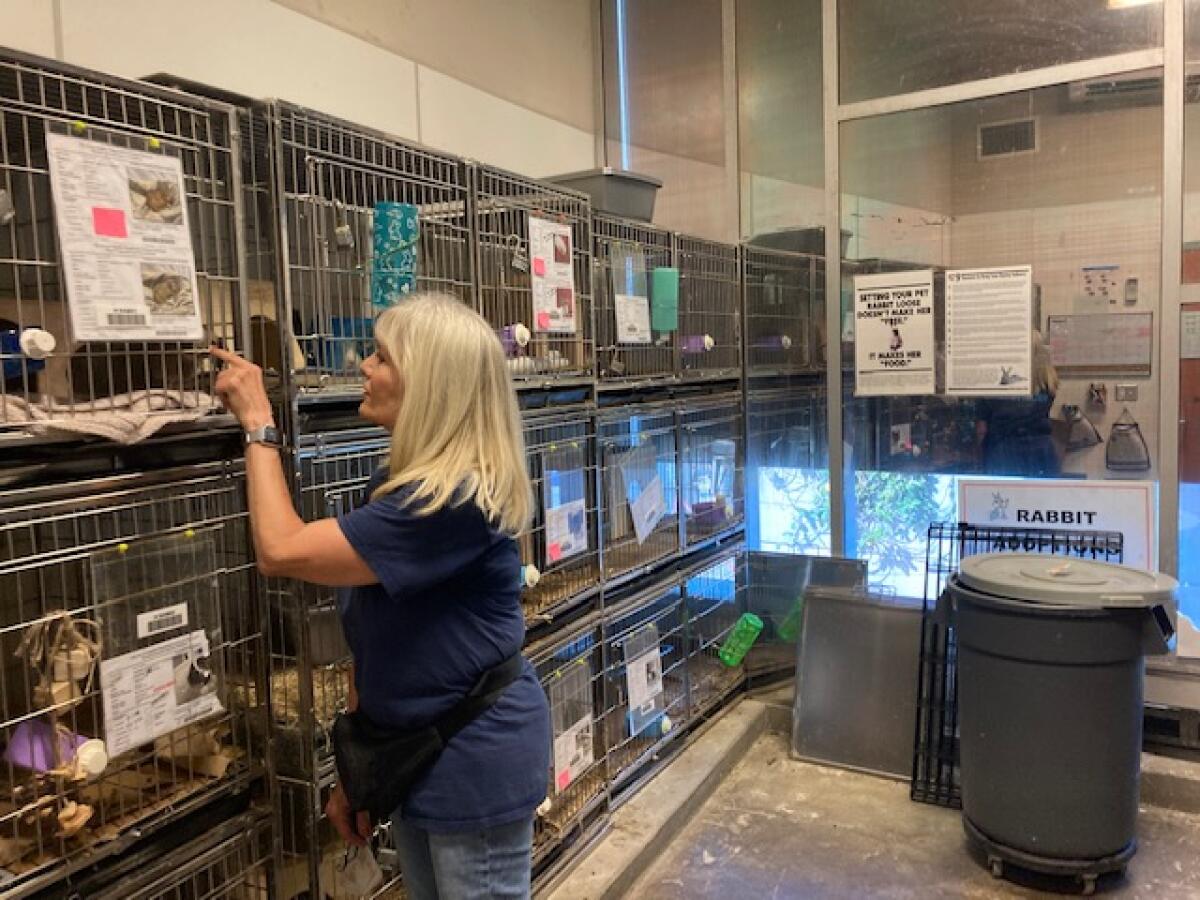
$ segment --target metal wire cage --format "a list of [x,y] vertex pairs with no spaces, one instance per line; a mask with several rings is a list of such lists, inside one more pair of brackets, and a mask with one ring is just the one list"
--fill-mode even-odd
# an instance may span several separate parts
[[[0,765],[0,865],[16,878],[5,889],[18,893],[34,890],[117,851],[126,832],[148,834],[216,798],[245,787],[261,768],[263,749],[250,727],[264,683],[264,644],[253,579],[242,464],[216,463],[9,491],[0,496],[0,731],[5,750]],[[153,709],[165,719],[144,719],[129,713],[150,703],[129,680],[139,666],[173,680],[174,691]]]
[[814,469],[824,465],[824,388],[799,388],[753,390],[748,393],[747,432],[749,461],[752,467],[771,469]]
[[629,406],[606,411],[597,420],[597,437],[599,445],[604,570],[606,579],[610,580],[638,571],[674,555],[680,551],[678,484],[678,454],[674,403],[670,402]]
[[742,660],[731,666],[720,658],[719,652],[747,607],[749,584],[749,572],[744,546],[725,552],[685,576],[683,584],[687,656],[686,663],[690,717],[694,719],[706,716],[720,705],[745,682],[745,664]]
[[555,613],[596,592],[600,578],[600,544],[598,524],[598,495],[594,421],[590,410],[570,412],[526,412],[524,422],[527,464],[535,501],[532,525],[518,539],[524,576],[522,602],[528,626],[550,619]]
[[[253,307],[256,355],[268,369],[276,368],[299,398],[356,393],[361,380],[359,365],[372,351],[374,317],[415,290],[448,293],[473,306],[475,289],[467,172],[459,159],[294,104],[272,101],[251,108],[244,167],[252,184],[247,190],[249,236],[248,255],[254,262]],[[274,196],[275,212],[262,208]],[[263,263],[275,259],[275,273]]]
[[[480,310],[505,345],[511,374],[518,387],[584,381],[594,376],[595,354],[592,314],[592,248],[590,200],[582,194],[489,166],[471,165]],[[569,227],[569,241],[554,240],[553,261],[530,252],[530,219]],[[571,260],[573,287],[557,286],[541,280],[539,272]]]
[[742,298],[738,247],[684,235],[676,235],[676,258],[679,271],[679,323],[680,375],[684,380],[740,379],[742,375]]
[[[345,868],[352,858],[352,852],[323,812],[336,780],[333,772],[319,783],[281,778],[278,792],[279,812],[279,859],[272,900],[309,900],[321,897],[335,898],[364,896],[350,892],[345,879]],[[383,822],[370,843],[384,879],[366,898],[402,898],[401,874],[392,839],[390,823]]]
[[534,851],[535,869],[574,838],[602,812],[607,798],[607,784],[603,738],[601,727],[603,711],[603,644],[598,623],[593,619],[582,626],[574,628],[564,635],[555,635],[529,648],[527,654],[537,672],[550,704],[552,731],[551,762],[547,802],[540,811],[535,824]]
[[958,764],[957,646],[955,628],[938,613],[937,607],[950,576],[956,573],[963,558],[982,553],[1012,552],[1037,553],[1084,558],[1117,563],[1123,560],[1123,535],[1118,532],[983,526],[961,523],[933,523],[928,532],[920,658],[918,680],[916,733],[910,794],[915,801],[956,808],[961,807],[961,787]]
[[686,545],[691,547],[741,524],[744,520],[744,427],[742,395],[738,392],[723,395],[682,401],[679,414],[680,478]]
[[817,331],[817,317],[823,315],[822,305],[816,302],[816,257],[743,245],[741,249],[745,308],[746,348],[746,369],[749,376],[789,375],[817,369],[814,344]]
[[674,266],[673,233],[646,224],[598,214],[593,217],[596,324],[598,373],[601,380],[623,382],[674,378],[679,360],[677,330],[654,331],[652,319],[650,334],[639,334],[635,338],[619,333],[617,314],[618,297],[644,298],[649,303],[654,269]]
[[604,710],[602,731],[610,789],[614,795],[629,784],[661,748],[681,734],[688,723],[686,624],[682,589],[676,577],[645,588],[624,599],[618,599],[606,613],[603,625],[604,643]]
[[[231,108],[221,104],[5,50],[0,51],[0,441],[26,441],[51,429],[73,435],[106,433],[83,427],[80,420],[101,418],[132,405],[143,415],[195,420],[217,410],[209,398],[213,376],[207,346],[217,340],[234,349],[244,347],[245,321],[240,290],[240,250],[236,225],[239,194],[238,146]],[[145,310],[95,311],[106,340],[80,340],[80,311],[90,298],[68,296],[66,270],[56,228],[48,140],[60,134],[70,141],[101,143],[112,152],[137,151],[148,167],[137,170],[126,158],[130,210],[112,210],[106,228],[115,235],[143,225],[151,205],[136,172],[159,172],[156,160],[178,160],[183,172],[183,197],[169,177],[155,197],[154,215],[171,215],[170,223],[188,221],[199,295],[193,296],[190,275],[179,266],[112,262],[109,283],[140,277]],[[201,317],[204,334],[201,340],[167,339],[161,320],[154,340],[145,339],[149,311],[160,308]],[[53,336],[53,350],[44,335],[26,345],[40,331]]]
[[[270,707],[274,730],[274,755],[277,772],[290,776],[315,778],[331,764],[329,732],[336,714],[345,708],[348,698],[353,663],[342,630],[335,589],[284,579],[264,579],[268,596],[270,652]],[[386,461],[390,441],[376,428],[337,434],[335,441],[320,435],[304,443],[298,450],[294,478],[298,508],[306,522],[351,511],[363,503],[370,478]]]
[[96,900],[235,900],[269,900],[273,857],[270,818],[259,812],[249,812],[221,824],[212,831],[165,853],[150,850],[145,861],[110,886],[88,895]]

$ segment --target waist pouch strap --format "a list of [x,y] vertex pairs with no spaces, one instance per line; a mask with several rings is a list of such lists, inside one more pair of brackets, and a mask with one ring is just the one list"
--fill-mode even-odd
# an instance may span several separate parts
[[338,776],[353,811],[367,811],[375,822],[383,821],[395,812],[412,786],[433,764],[451,738],[493,705],[508,686],[521,674],[524,658],[518,653],[484,674],[468,694],[450,710],[429,726],[410,731],[398,731],[377,726],[361,711],[338,714],[332,732]]

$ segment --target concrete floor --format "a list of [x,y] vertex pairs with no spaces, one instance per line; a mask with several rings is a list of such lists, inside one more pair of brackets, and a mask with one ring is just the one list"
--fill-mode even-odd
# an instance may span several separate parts
[[[1020,898],[1052,896],[1043,889],[1056,885],[1030,883],[1022,886],[995,880],[968,854],[958,812],[910,802],[906,784],[790,760],[786,737],[769,731],[760,738],[657,861],[625,895],[632,900],[690,900],[704,896],[732,900],[783,900],[787,898]],[[1200,897],[1200,817],[1153,807],[1143,808],[1140,823],[1140,848],[1125,877],[1100,882],[1101,896],[1179,900]]]

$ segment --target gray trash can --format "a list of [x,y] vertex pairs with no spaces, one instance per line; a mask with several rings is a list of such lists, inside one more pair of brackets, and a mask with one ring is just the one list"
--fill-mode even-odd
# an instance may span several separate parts
[[1097,875],[1122,869],[1134,853],[1142,729],[1144,655],[1165,653],[1172,631],[1174,579],[1106,562],[1028,554],[987,554],[966,558],[947,588],[957,630],[961,769],[964,825],[972,842],[985,851],[994,875],[1001,875],[1007,862],[1033,871],[1081,877],[1086,889],[1093,889]]

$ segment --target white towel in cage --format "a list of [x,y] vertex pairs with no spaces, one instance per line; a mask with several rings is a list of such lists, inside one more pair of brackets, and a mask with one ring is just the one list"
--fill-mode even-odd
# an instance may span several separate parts
[[42,436],[98,437],[125,445],[135,444],[150,437],[168,425],[194,422],[218,410],[218,400],[203,392],[160,389],[148,389],[82,403],[72,403],[50,400],[34,404],[13,395],[0,395],[0,424],[8,426],[27,426],[32,433]]

